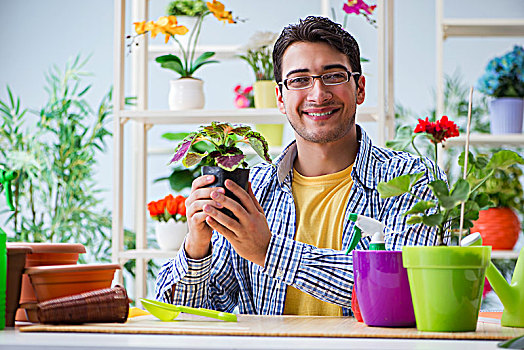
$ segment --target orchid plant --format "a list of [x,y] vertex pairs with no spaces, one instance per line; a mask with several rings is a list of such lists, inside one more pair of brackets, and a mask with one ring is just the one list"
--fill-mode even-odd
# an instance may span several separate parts
[[255,74],[256,81],[263,80],[274,80],[273,64],[272,57],[272,52],[274,44],[278,37],[278,33],[268,32],[269,31],[264,32],[258,31],[250,39],[248,44],[243,49],[246,53],[238,56],[247,62]]
[[[236,146],[240,143],[249,144],[258,155],[267,162],[272,163],[269,153],[268,144],[262,135],[245,125],[235,125],[228,123],[212,122],[212,125],[201,126],[197,132],[191,132],[176,146],[174,155],[170,163],[181,161],[186,168],[193,166],[202,162],[204,165],[217,166],[227,171],[232,171],[240,167],[247,168],[246,157],[241,149]],[[191,146],[200,141],[209,143],[214,149],[210,152],[199,153],[191,150]]]
[[226,11],[224,4],[218,1],[206,2],[207,10],[198,13],[197,20],[190,33],[188,42],[186,47],[177,39],[176,35],[187,35],[189,29],[183,25],[179,25],[176,16],[171,15],[160,17],[156,22],[152,21],[134,22],[136,35],[132,37],[133,39],[132,44],[137,36],[150,32],[153,39],[160,33],[165,34],[165,43],[172,39],[178,46],[182,54],[182,58],[172,54],[159,56],[155,60],[164,68],[172,70],[177,73],[183,78],[191,78],[198,69],[207,64],[219,62],[210,58],[216,54],[213,52],[205,52],[195,59],[195,54],[203,20],[207,15],[212,14],[220,21],[227,23],[236,23],[231,11]]
[[[351,14],[363,16],[372,26],[376,27],[376,20],[372,16],[375,9],[377,5],[370,5],[363,0],[345,0],[342,9],[345,13],[344,19],[343,28],[346,28],[347,20],[347,16]],[[332,14],[334,19],[336,20],[336,14],[334,9],[332,7]]]
[[[466,179],[460,178],[452,185],[450,191],[446,182],[439,179],[436,166],[430,166],[420,152],[415,143],[415,139],[420,136],[431,142],[434,147],[434,159],[437,164],[438,144],[444,145],[445,140],[451,137],[459,136],[457,125],[445,116],[433,123],[427,119],[420,119],[414,131],[408,126],[400,128],[395,140],[387,143],[388,147],[399,150],[406,150],[410,146],[432,172],[435,179],[428,184],[437,200],[420,200],[402,215],[410,215],[407,221],[408,224],[423,224],[430,227],[437,227],[437,244],[442,246],[450,231],[460,228],[461,205],[464,204],[463,228],[468,229],[474,226],[472,220],[478,220],[479,210],[493,206],[487,194],[482,192],[480,188],[494,173],[498,169],[506,169],[514,164],[524,164],[524,159],[515,152],[507,150],[498,151],[490,158],[486,155],[474,155],[469,153],[467,165]],[[382,199],[407,194],[416,197],[412,190],[413,186],[420,180],[424,173],[419,173],[402,175],[387,182],[380,182],[377,189]],[[459,158],[459,164],[464,171],[465,151]]]

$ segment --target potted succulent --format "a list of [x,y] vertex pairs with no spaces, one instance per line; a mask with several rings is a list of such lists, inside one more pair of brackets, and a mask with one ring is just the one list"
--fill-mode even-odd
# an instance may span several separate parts
[[513,50],[500,57],[493,58],[488,64],[484,74],[478,81],[478,90],[489,96],[493,97],[489,106],[490,111],[491,129],[491,134],[518,133],[522,133],[522,128],[524,105],[524,48],[521,46],[515,46]]
[[[242,60],[246,61],[253,71],[255,75],[255,81],[253,85],[254,97],[254,104],[255,108],[277,108],[276,96],[272,56],[273,48],[274,44],[278,37],[277,33],[266,31],[257,31],[250,37],[248,44],[242,49],[245,53],[239,56]],[[275,146],[279,146],[282,144],[283,124],[258,124],[256,127],[267,139],[270,145]]]
[[474,221],[474,227],[470,230],[481,234],[484,245],[492,246],[492,249],[505,250],[512,250],[518,239],[521,231],[521,226],[519,218],[515,212],[524,213],[524,194],[522,185],[519,179],[523,173],[521,169],[517,166],[512,166],[505,170],[497,170],[482,186],[480,190],[487,194],[491,202],[493,202],[493,207],[480,211],[478,220]]
[[[468,159],[466,179],[460,178],[449,189],[447,183],[441,180],[432,181],[429,186],[437,200],[419,201],[402,215],[409,215],[408,223],[437,227],[438,246],[430,247],[423,246],[403,247],[403,265],[407,268],[417,326],[421,331],[474,331],[476,327],[486,269],[489,263],[491,247],[469,247],[447,246],[451,232],[460,228],[461,209],[463,205],[463,228],[470,229],[478,216],[479,210],[490,205],[489,196],[478,189],[499,169],[505,169],[514,164],[524,164],[524,159],[516,153],[508,150],[501,150],[489,157],[485,155],[473,156],[470,152]],[[447,138],[458,136],[459,132],[455,123],[445,116],[435,122],[419,119],[419,123],[412,134],[410,127],[400,128],[398,138],[389,145],[399,149],[405,149],[411,145],[417,154],[426,162],[416,146],[415,139],[421,136],[433,144],[436,158],[438,145],[443,143]],[[382,199],[411,193],[411,189],[422,175],[418,173],[400,176],[377,186]],[[465,152],[459,158],[459,165],[464,168]],[[438,179],[435,166],[428,166]]]
[[[165,34],[165,44],[172,38],[183,57],[171,54],[159,56],[155,59],[162,67],[173,71],[180,75],[179,80],[172,80],[169,96],[169,106],[171,110],[198,109],[203,108],[205,102],[203,92],[203,81],[193,76],[198,69],[207,64],[219,62],[210,58],[216,54],[212,52],[205,52],[195,58],[199,36],[204,18],[210,14],[224,23],[237,23],[230,11],[226,11],[224,6],[221,2],[214,0],[205,4],[205,10],[201,5],[195,4],[191,8],[190,13],[196,15],[196,20],[190,31],[185,25],[179,25],[176,15],[161,16],[157,21],[134,22],[136,35],[132,37],[132,45],[137,36],[150,32],[153,39],[160,33]],[[178,13],[179,6],[183,3],[179,1],[175,1],[176,5],[170,6],[167,11]],[[188,40],[183,42],[178,37],[188,35]],[[183,1],[184,6],[179,7],[187,9],[188,1]]]
[[[231,179],[247,191],[248,185],[249,170],[245,155],[241,149],[236,145],[241,144],[249,144],[254,151],[264,160],[272,164],[268,149],[268,145],[263,136],[246,125],[234,125],[229,123],[213,122],[209,125],[200,126],[198,131],[189,133],[176,147],[174,155],[170,163],[181,161],[184,166],[188,168],[198,164],[202,164],[202,175],[215,175],[215,182],[209,186],[220,186],[225,188],[224,183],[226,179]],[[211,150],[203,153],[195,152],[193,149],[198,142],[204,142],[211,146]],[[226,195],[240,202],[231,192],[226,189]],[[222,208],[222,212],[232,215],[229,210]]]
[[155,232],[158,245],[163,250],[175,250],[180,247],[188,230],[187,225],[186,209],[185,204],[186,197],[179,195],[175,197],[170,194],[164,198],[157,201],[152,201],[148,203],[147,207],[151,218],[156,221]]

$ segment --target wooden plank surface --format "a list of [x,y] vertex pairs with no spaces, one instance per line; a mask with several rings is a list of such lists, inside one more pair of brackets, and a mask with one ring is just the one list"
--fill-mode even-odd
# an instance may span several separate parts
[[163,322],[151,316],[141,316],[130,319],[124,324],[109,323],[101,324],[67,325],[47,325],[39,324],[20,327],[20,332],[69,332],[102,333],[153,334],[215,335],[260,336],[285,337],[343,337],[366,338],[400,338],[423,339],[483,339],[500,340],[513,338],[524,334],[524,328],[510,328],[487,322],[479,322],[476,332],[421,332],[413,328],[391,328],[369,327],[350,317],[314,317],[292,316],[263,316],[239,315],[236,323],[218,321],[201,317],[182,314],[173,322]]

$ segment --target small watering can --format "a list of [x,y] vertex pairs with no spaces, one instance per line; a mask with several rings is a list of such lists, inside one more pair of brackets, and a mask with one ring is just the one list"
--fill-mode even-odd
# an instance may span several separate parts
[[[501,325],[509,327],[524,327],[524,249],[521,249],[512,278],[510,285],[491,261],[486,271],[486,276],[488,280],[504,306],[504,309],[501,320]],[[482,245],[482,239],[479,232],[466,236],[461,242],[461,246]]]

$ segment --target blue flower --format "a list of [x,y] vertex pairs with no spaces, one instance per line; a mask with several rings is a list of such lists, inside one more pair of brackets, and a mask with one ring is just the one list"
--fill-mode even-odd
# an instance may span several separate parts
[[487,64],[484,75],[480,77],[477,83],[477,89],[482,92],[493,97],[524,97],[524,48],[521,46],[514,46],[513,50],[500,57],[495,57]]

